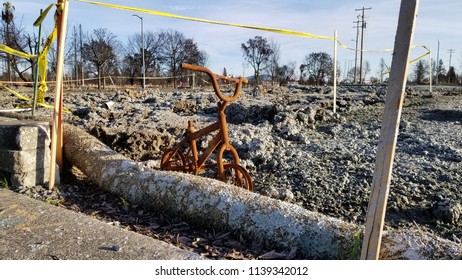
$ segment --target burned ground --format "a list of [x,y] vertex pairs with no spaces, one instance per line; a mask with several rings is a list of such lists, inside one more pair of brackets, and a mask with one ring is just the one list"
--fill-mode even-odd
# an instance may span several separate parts
[[[380,132],[386,89],[382,87],[339,87],[337,114],[333,115],[330,88],[292,87],[282,88],[262,92],[246,89],[244,95],[226,109],[231,141],[238,151],[244,167],[251,173],[257,192],[299,205],[307,209],[355,223],[364,223],[374,169],[377,146]],[[398,141],[385,226],[397,228],[416,227],[457,242],[462,238],[462,198],[461,177],[462,157],[461,126],[462,96],[460,88],[436,88],[432,94],[425,88],[407,88]],[[65,106],[75,113],[66,116],[66,120],[75,125],[82,127],[118,152],[151,168],[158,168],[163,151],[180,139],[190,118],[198,128],[216,121],[216,97],[208,88],[193,91],[163,90],[104,92],[65,92]],[[10,98],[1,103],[4,108],[17,105],[17,101]],[[48,114],[42,108],[40,114]]]

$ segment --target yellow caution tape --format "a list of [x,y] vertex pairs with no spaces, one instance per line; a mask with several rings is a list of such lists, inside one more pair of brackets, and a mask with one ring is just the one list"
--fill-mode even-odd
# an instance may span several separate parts
[[[35,54],[28,54],[11,48],[3,44],[0,44],[0,51],[1,51],[17,56],[27,59],[32,59],[37,57],[37,55]],[[34,22],[34,26],[36,26],[40,25],[48,13],[49,11],[55,4],[50,4],[46,9],[44,12],[42,12],[38,19]],[[62,5],[58,5],[60,6],[57,9],[57,13],[61,11],[62,9]],[[46,52],[48,51],[49,47],[48,48]],[[52,42],[51,40],[50,45]]]
[[409,64],[412,64],[417,61],[430,54],[430,51],[418,57],[417,58],[410,61]]
[[[283,34],[288,35],[319,39],[332,40],[336,39],[333,37],[313,34],[304,32],[289,30],[280,29],[250,25],[223,22],[211,20],[196,18],[158,11],[139,8],[118,5],[99,2],[86,0],[76,0],[76,1],[100,6],[124,10],[141,13],[151,14],[154,15],[179,19],[213,24],[221,25],[244,28],[253,29]],[[363,50],[363,52],[393,52],[393,49],[385,49],[383,50]],[[337,39],[337,43],[343,48],[351,50],[360,51],[354,48],[348,48],[345,44],[338,40]]]
[[[40,80],[38,88],[37,99],[38,104],[44,102],[45,93],[49,90],[48,89],[46,82],[47,73],[46,68],[47,70],[47,54],[52,44],[57,36],[58,23],[55,17],[55,21],[53,31],[49,35],[38,58],[38,64]],[[61,13],[64,5],[56,5],[57,7],[55,14],[56,15]],[[43,16],[42,21],[50,9],[54,4],[52,4],[47,8],[46,12],[42,13],[41,17]],[[37,21],[41,18],[39,18]]]
[[[409,60],[409,64],[412,64],[425,57],[426,56],[431,54],[431,53],[430,49],[425,46],[421,45],[417,45],[419,46],[413,46],[410,48],[415,48],[419,47],[423,48],[428,51],[427,52],[414,59],[410,61]],[[388,74],[392,71],[390,70],[388,70],[383,73],[381,74],[383,75]]]
[[47,65],[47,54],[51,46],[57,35],[57,24],[56,22],[54,28],[52,32],[48,37],[46,42],[40,54],[38,59],[38,63],[40,79],[38,90],[37,98],[37,102],[44,102],[44,98],[45,94],[48,90],[46,83],[47,71],[46,73]]
[[[375,50],[362,50],[363,53],[364,52],[392,52],[395,50],[393,49],[389,48],[391,49]],[[347,47],[346,49],[356,51],[361,51],[360,49],[351,48]]]
[[33,55],[22,52],[11,48],[3,44],[0,44],[0,51],[2,51],[10,54],[13,55],[21,57],[27,59],[35,58],[36,56],[37,55]]
[[[20,99],[27,101],[31,101],[30,99],[11,89],[4,85],[5,84],[0,83],[0,87],[3,88]],[[46,108],[52,109],[53,107],[53,106],[46,104],[42,102],[36,104]],[[70,112],[69,110],[66,111]]]
[[[48,90],[46,82],[47,72],[46,73],[47,65],[47,54],[49,50],[57,35],[57,22],[55,18],[55,24],[52,32],[47,38],[47,40],[42,50],[38,56],[38,64],[39,70],[40,80],[38,90],[37,99],[37,103],[42,106],[48,108],[52,108],[51,106],[44,104],[44,100],[45,94]],[[41,24],[53,6],[57,6],[55,16],[61,14],[63,7],[62,3],[61,5],[50,4],[34,23],[34,26],[37,26]],[[0,51],[3,51],[13,55],[19,56],[23,58],[29,59],[37,57],[37,55],[32,55],[21,52],[13,49],[5,45],[0,44]],[[28,101],[31,100],[14,91],[1,84],[0,83],[0,87],[2,87],[19,98]]]
[[8,87],[1,83],[0,82],[0,87],[4,88],[6,90],[20,99],[27,101],[31,100],[30,99],[20,94],[13,90],[8,88]]
[[51,8],[56,4],[50,4],[40,15],[38,19],[34,22],[33,26],[37,26],[36,27],[40,25],[46,17]]
[[[3,88],[20,99],[30,102],[31,100],[23,95],[11,89],[4,85],[5,84],[0,83],[0,87]],[[50,109],[54,109],[54,106],[46,104],[47,103],[41,102],[37,102],[37,105]],[[63,107],[63,111],[67,113],[71,113],[70,109],[64,108]]]
[[214,24],[221,25],[253,29],[271,32],[289,35],[313,38],[331,40],[335,39],[332,37],[325,36],[302,32],[297,31],[280,29],[265,27],[232,23],[221,22],[219,21],[209,20],[191,17],[168,13],[159,11],[137,8],[99,2],[84,0],[77,0],[75,1],[97,5],[112,8],[130,11],[134,12],[150,14],[160,16],[192,21]]

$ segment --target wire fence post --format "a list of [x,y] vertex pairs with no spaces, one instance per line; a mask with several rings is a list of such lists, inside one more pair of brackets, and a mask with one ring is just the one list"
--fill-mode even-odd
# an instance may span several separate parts
[[[35,114],[37,103],[37,90],[38,86],[39,66],[39,58],[41,43],[41,38],[42,24],[39,25],[38,36],[38,41],[36,49],[36,53],[37,57],[35,61],[36,61],[34,72],[34,77],[33,96],[33,104],[32,115],[36,115]],[[43,12],[43,9],[40,10],[40,16]]]

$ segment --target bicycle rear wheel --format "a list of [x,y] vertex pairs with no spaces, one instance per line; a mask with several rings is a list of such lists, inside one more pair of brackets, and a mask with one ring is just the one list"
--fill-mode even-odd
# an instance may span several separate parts
[[168,149],[163,155],[161,161],[161,169],[163,170],[178,171],[186,172],[186,162],[185,157],[182,151],[178,149],[174,150],[172,149]]

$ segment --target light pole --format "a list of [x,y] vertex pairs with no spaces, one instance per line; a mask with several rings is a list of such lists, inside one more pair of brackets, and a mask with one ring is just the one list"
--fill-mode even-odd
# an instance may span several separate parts
[[144,44],[143,24],[143,17],[141,17],[137,15],[133,15],[133,16],[138,17],[141,21],[141,29],[142,49],[142,69],[141,69],[143,81],[142,82],[142,88],[145,89],[145,65]]
[[436,67],[436,81],[435,83],[437,86],[439,77],[440,72],[439,59],[440,43],[439,39],[437,40],[438,44],[437,52]]

